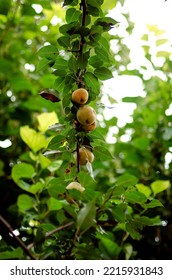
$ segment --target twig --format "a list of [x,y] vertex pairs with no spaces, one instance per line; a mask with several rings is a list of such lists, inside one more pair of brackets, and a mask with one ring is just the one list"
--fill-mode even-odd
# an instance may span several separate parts
[[[86,7],[87,9],[86,5],[86,1],[84,0],[81,1],[82,11],[82,27],[84,27],[86,23]],[[85,41],[83,34],[81,37],[81,40],[79,52],[81,55],[83,51],[83,48]]]
[[[44,238],[47,238],[59,231],[60,231],[66,228],[72,226],[70,225],[74,224],[74,222],[70,222],[62,226],[58,227],[51,231],[47,233],[46,233]],[[28,245],[27,248],[27,249],[31,249],[35,244],[36,243],[32,243]]]
[[79,174],[80,170],[80,166],[79,159],[80,157],[79,152],[79,148],[80,146],[78,142],[77,143],[77,152],[76,150],[77,156],[77,171]]
[[24,251],[32,260],[36,260],[36,259],[32,254],[27,247],[18,236],[16,236],[13,232],[13,230],[10,224],[0,215],[0,221],[8,230],[8,231],[13,237],[20,246]]

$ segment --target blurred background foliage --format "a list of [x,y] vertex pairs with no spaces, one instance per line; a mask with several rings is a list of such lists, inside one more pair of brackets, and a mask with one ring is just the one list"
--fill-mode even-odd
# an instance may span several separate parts
[[[118,177],[127,173],[138,178],[137,188],[143,193],[147,191],[149,196],[152,189],[164,206],[150,209],[148,214],[150,218],[157,216],[161,216],[161,223],[158,222],[157,226],[144,228],[139,240],[124,236],[120,245],[120,228],[115,228],[116,242],[112,241],[111,223],[109,219],[104,228],[108,233],[108,237],[101,237],[101,231],[92,237],[96,247],[90,246],[90,251],[96,248],[93,256],[89,255],[87,244],[87,232],[83,238],[83,242],[75,247],[73,254],[78,258],[100,258],[99,250],[104,258],[168,259],[172,253],[172,198],[170,189],[172,166],[171,162],[172,154],[171,79],[171,70],[172,66],[170,53],[163,49],[163,45],[167,42],[165,37],[158,37],[164,33],[155,26],[149,26],[147,33],[142,36],[142,47],[145,57],[154,71],[152,75],[148,76],[148,66],[142,65],[139,69],[130,67],[132,61],[130,49],[125,43],[124,36],[118,33],[118,25],[114,34],[106,34],[107,39],[115,43],[116,49],[112,48],[114,60],[114,75],[137,77],[141,80],[144,96],[126,96],[120,101],[129,104],[135,104],[135,109],[129,121],[123,126],[119,126],[118,117],[113,115],[112,111],[115,111],[116,98],[108,94],[107,88],[103,86],[99,96],[99,104],[93,103],[98,114],[99,125],[97,131],[107,140],[111,134],[111,139],[108,147],[115,160],[108,161],[106,157],[98,159],[93,165],[97,187],[104,193],[116,182]],[[0,0],[0,113],[1,117],[0,128],[0,213],[11,225],[13,229],[19,230],[23,241],[27,240],[27,244],[31,243],[35,237],[38,224],[37,217],[32,211],[28,211],[33,204],[32,198],[28,199],[24,186],[19,188],[17,178],[11,175],[12,167],[21,162],[31,163],[35,162],[35,155],[21,139],[21,128],[28,126],[37,131],[40,124],[39,117],[41,113],[56,112],[57,121],[61,122],[61,104],[52,103],[40,97],[39,92],[46,88],[53,88],[56,77],[52,75],[51,70],[41,65],[37,50],[48,43],[55,45],[59,36],[59,27],[65,22],[65,11],[66,7],[62,7],[62,1],[38,0]],[[44,220],[46,231],[54,230],[54,224],[62,224],[65,220],[61,205],[54,201],[53,182],[48,196],[45,192],[42,199],[49,199],[48,206],[49,216]],[[60,167],[60,162],[56,162],[56,166],[50,165],[49,160],[37,153],[41,167],[36,176],[48,177],[49,172],[56,170],[57,174],[66,172],[68,165],[66,158],[62,159],[64,164]],[[63,241],[56,242],[56,258],[68,258],[66,249],[71,241],[66,230],[59,233],[58,239]],[[10,237],[5,228],[1,226],[0,233],[1,252],[7,246],[16,248],[15,241]],[[125,5],[125,1],[113,1],[105,0],[102,9],[107,12],[117,7]],[[126,24],[125,29],[127,37],[132,36],[134,25],[131,21],[128,14],[124,12],[123,16]],[[152,54],[149,44],[149,35],[154,33],[154,40],[157,47],[161,45],[161,50],[157,49],[157,53]],[[32,191],[33,195],[42,187],[41,182],[36,181]],[[23,166],[24,177],[29,178],[28,173],[32,174],[36,170],[29,170],[27,166]],[[22,258],[22,251],[16,249],[14,258]],[[162,59],[161,65],[155,65],[154,55]],[[66,206],[66,211],[75,218],[75,211]],[[61,211],[58,221],[53,214],[55,210]],[[41,212],[45,214],[45,206],[42,202],[39,217]],[[46,224],[48,220],[53,224],[46,228]],[[48,259],[49,249],[44,249]],[[155,190],[165,187],[163,192]],[[106,110],[112,117],[107,118]],[[39,245],[35,252],[40,253]],[[94,212],[94,207],[90,206],[90,210]],[[80,179],[85,178],[81,172]],[[114,90],[118,90],[114,83]],[[72,197],[77,198],[75,192]],[[91,184],[90,178],[86,179]],[[54,240],[50,246],[54,246]],[[101,217],[103,222],[106,218]],[[47,135],[51,137],[51,132]],[[156,182],[157,186],[152,186]],[[49,170],[45,169],[49,166]],[[13,258],[11,254],[9,258]]]

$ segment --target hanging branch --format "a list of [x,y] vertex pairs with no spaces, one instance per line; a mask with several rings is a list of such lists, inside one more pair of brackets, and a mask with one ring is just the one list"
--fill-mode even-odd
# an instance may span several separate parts
[[13,230],[10,224],[0,215],[0,221],[5,227],[15,240],[24,251],[32,260],[36,260],[36,259],[32,254],[27,247],[18,236],[16,236],[13,232]]

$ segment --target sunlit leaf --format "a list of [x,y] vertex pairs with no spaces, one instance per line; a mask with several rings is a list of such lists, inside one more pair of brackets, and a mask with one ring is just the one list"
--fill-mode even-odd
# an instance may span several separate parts
[[23,212],[32,208],[33,208],[34,201],[32,197],[28,195],[24,194],[22,194],[18,196],[17,203],[20,212]]
[[156,180],[158,181],[154,181],[151,185],[152,190],[155,195],[163,191],[168,189],[170,186],[170,181],[168,180]]
[[29,126],[24,126],[20,128],[20,135],[22,139],[29,147],[32,151],[36,153],[38,151],[43,148],[46,148],[48,141],[45,137],[41,132],[38,132],[33,129],[29,128]]
[[141,184],[136,184],[136,188],[137,188],[139,192],[143,193],[147,198],[151,195],[152,191],[151,190],[148,186],[144,186],[146,185],[139,183]]
[[13,180],[17,183],[21,178],[26,178],[31,179],[33,176],[35,171],[32,165],[25,163],[21,163],[14,165],[14,167],[12,169],[12,176]]
[[156,41],[156,46],[159,46],[166,43],[167,41],[168,43],[168,39],[160,39]]
[[49,127],[50,126],[59,122],[57,115],[55,112],[44,112],[46,113],[39,114],[37,117],[38,122],[39,126],[38,124],[38,129],[42,132],[48,131],[47,130]]
[[47,205],[50,212],[51,211],[59,210],[63,207],[63,203],[59,200],[55,199],[54,197],[50,197],[47,201]]

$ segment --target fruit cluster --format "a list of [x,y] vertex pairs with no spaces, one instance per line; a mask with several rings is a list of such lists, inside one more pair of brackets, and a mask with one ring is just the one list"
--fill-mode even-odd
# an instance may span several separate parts
[[[94,109],[91,106],[85,105],[88,101],[89,95],[87,90],[83,88],[79,88],[72,93],[72,95],[71,99],[74,105],[76,105],[77,109],[76,116],[76,125],[78,129],[87,133],[94,130],[96,127],[96,113]],[[79,165],[85,165],[90,164],[92,163],[94,159],[94,155],[92,152],[91,148],[87,145],[82,144],[77,153],[75,153],[75,159],[78,160]],[[82,186],[78,188],[78,182],[71,182],[67,187],[67,189],[76,189],[80,191],[81,192],[85,190]]]

